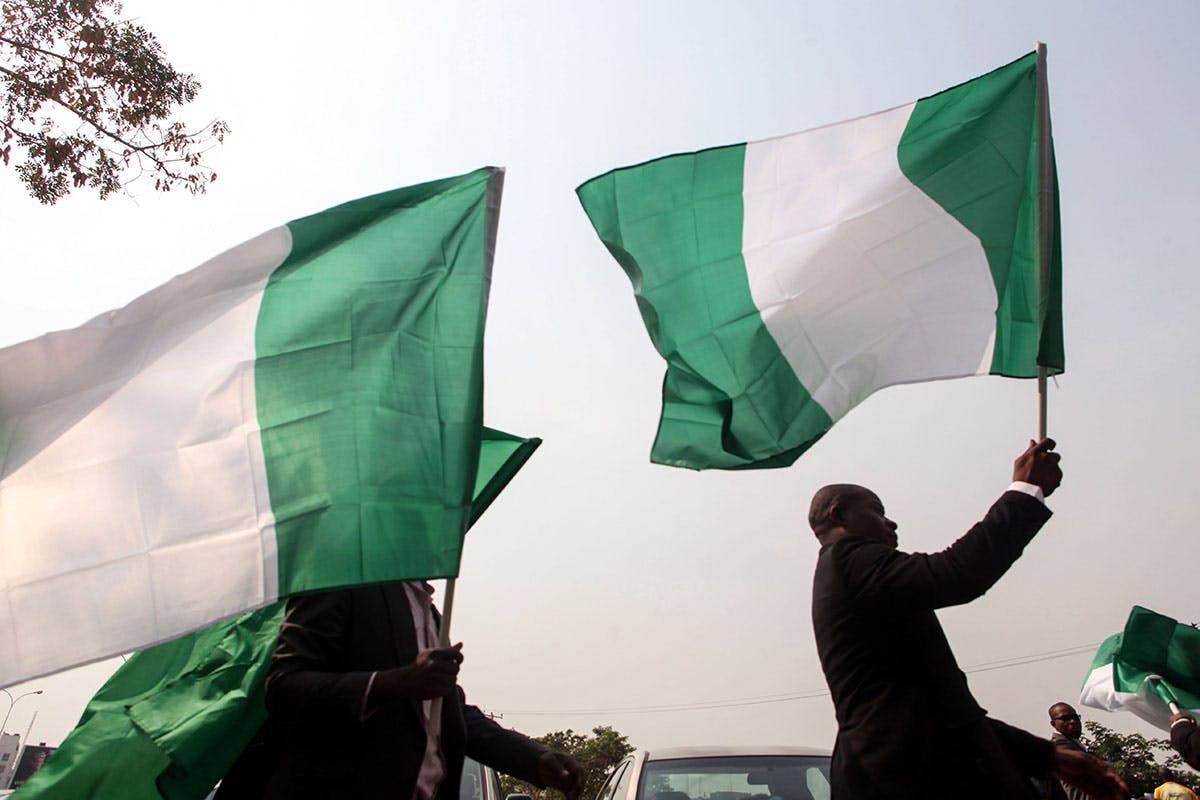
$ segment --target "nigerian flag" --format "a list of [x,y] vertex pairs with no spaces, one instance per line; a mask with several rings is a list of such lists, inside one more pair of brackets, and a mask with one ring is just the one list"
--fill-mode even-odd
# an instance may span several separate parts
[[[42,800],[200,800],[224,776],[266,719],[265,680],[286,604],[280,602],[133,655],[101,688],[85,709],[78,725],[39,771],[17,791],[15,797]],[[469,519],[472,526],[538,447],[541,439],[518,437],[484,427]]]
[[0,686],[161,642],[301,591],[367,582],[456,575],[480,451],[484,322],[503,171],[490,168],[360,199],[270,230],[83,326],[0,349]]
[[1039,218],[1057,221],[1057,193],[1053,178],[1039,185],[1039,155],[1052,144],[1039,135],[1037,55],[1032,55],[921,101],[869,116],[778,138],[675,155],[612,171],[582,184],[576,191],[599,236],[631,279],[645,325],[666,364],[662,417],[651,457],[654,462],[700,469],[786,466],[856,405],[880,388],[896,384],[982,374],[1033,378],[1041,365],[1053,374],[1063,370],[1058,233],[1055,223],[1044,291],[1040,289]]
[[1108,638],[1101,645],[1084,682],[1080,699],[1081,704],[1110,711],[1126,710],[1162,729],[1169,730],[1170,703],[1174,703],[1183,711],[1200,715],[1200,630],[1136,605],[1131,611],[1123,631]]

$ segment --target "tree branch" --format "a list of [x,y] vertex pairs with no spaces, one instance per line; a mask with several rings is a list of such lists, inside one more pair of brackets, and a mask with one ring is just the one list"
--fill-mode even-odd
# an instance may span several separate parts
[[81,67],[85,66],[85,62],[64,55],[51,50],[47,50],[33,45],[17,41],[0,35],[0,42],[8,44],[13,47],[19,49],[24,49],[50,56],[57,58],[64,62],[71,64],[77,67]]
[[[1,65],[0,73],[8,76],[22,83],[47,100],[51,101],[73,114],[81,120],[94,128],[97,132],[122,145],[134,152],[150,154],[151,160],[160,165],[167,162],[151,154],[153,150],[167,143],[166,139],[144,145],[138,145],[125,139],[117,133],[110,131],[86,113],[78,109],[41,85]],[[171,159],[175,161],[180,159]]]

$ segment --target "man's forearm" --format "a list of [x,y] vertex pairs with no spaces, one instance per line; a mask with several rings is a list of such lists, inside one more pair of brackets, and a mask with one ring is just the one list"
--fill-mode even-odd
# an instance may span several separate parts
[[1053,768],[1055,747],[1051,741],[989,717],[988,721],[1004,749],[1014,761],[1029,777],[1046,777],[1051,775]]
[[539,743],[517,732],[504,728],[481,712],[476,706],[465,704],[465,696],[460,694],[463,704],[463,711],[467,729],[467,743],[466,752],[468,756],[499,771],[540,787],[544,788],[538,774],[538,759],[549,750]]

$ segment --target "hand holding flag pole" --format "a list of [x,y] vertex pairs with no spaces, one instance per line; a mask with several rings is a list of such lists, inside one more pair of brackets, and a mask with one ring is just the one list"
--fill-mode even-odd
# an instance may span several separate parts
[[[470,515],[469,528],[490,505],[495,498],[539,446],[542,440],[535,437],[524,439],[485,427],[483,434],[483,447],[480,454],[480,469],[489,476],[486,485],[477,485]],[[450,648],[450,630],[456,582],[456,576],[447,577],[439,634],[439,648]],[[431,702],[429,735],[440,736],[440,723],[443,698],[439,697]]]

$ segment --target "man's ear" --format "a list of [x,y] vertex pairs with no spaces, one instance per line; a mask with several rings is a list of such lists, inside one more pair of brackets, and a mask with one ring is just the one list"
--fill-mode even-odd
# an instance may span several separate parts
[[830,506],[828,513],[828,518],[831,528],[844,528],[845,518],[845,505],[841,499],[834,501]]

